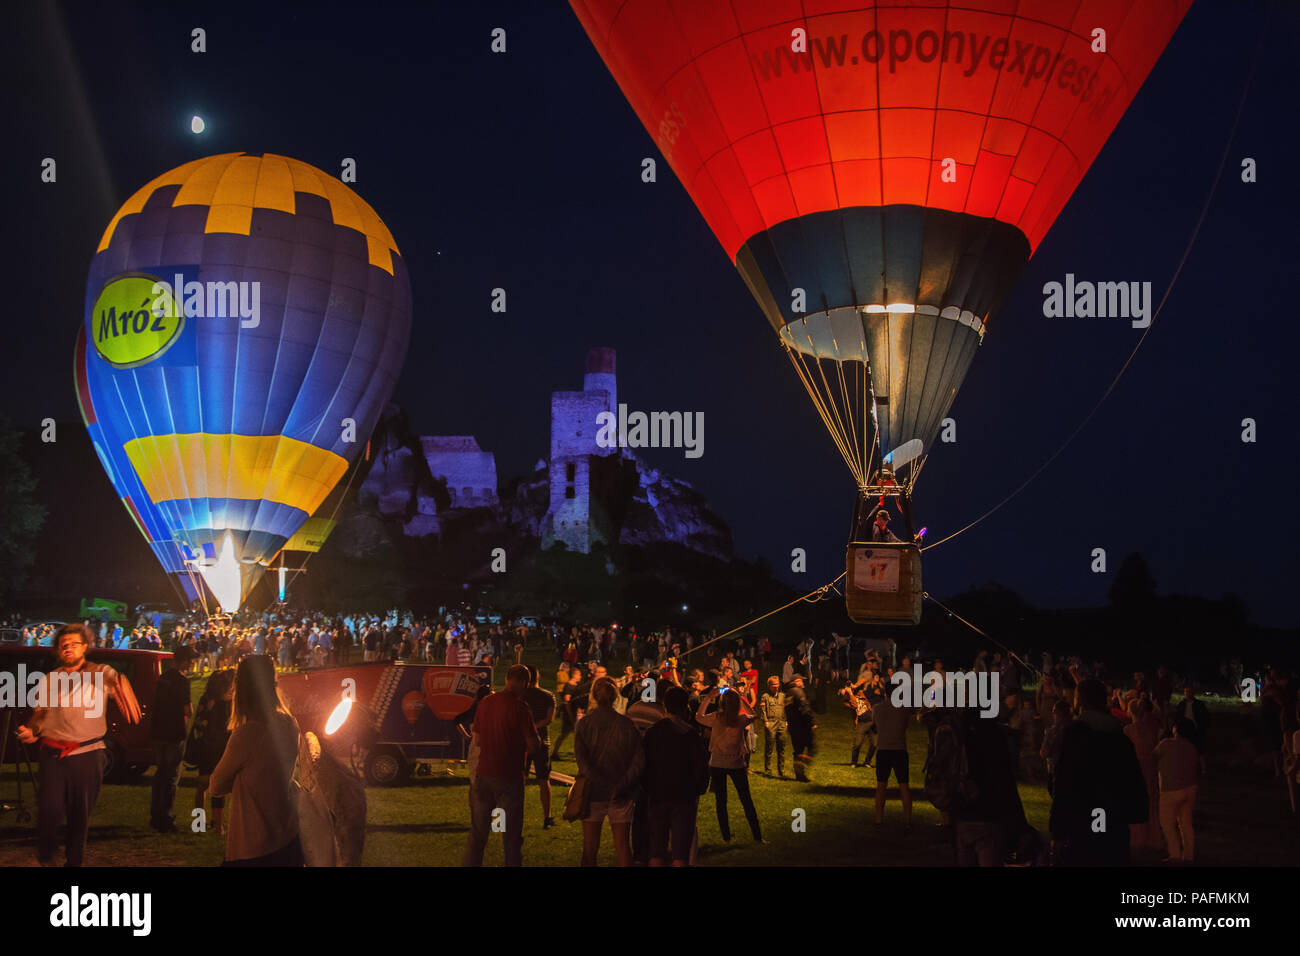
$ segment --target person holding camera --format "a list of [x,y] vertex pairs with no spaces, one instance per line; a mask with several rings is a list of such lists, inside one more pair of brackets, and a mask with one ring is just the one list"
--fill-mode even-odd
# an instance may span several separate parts
[[850,685],[841,689],[840,696],[844,698],[845,705],[854,713],[854,735],[851,754],[851,768],[857,768],[860,751],[864,743],[869,743],[868,752],[862,766],[871,767],[877,748],[876,728],[874,714],[863,685]]
[[737,791],[755,842],[765,844],[749,787],[747,774],[749,754],[748,728],[754,717],[741,712],[743,702],[739,693],[731,688],[719,685],[702,696],[696,722],[710,729],[709,741],[711,785],[715,795],[715,806],[720,830],[724,841],[730,842],[731,834],[728,815],[726,782],[729,777]]

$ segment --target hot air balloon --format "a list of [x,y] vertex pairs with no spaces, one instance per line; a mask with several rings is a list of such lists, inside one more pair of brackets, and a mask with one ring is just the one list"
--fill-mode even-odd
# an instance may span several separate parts
[[[339,180],[301,161],[271,154],[229,153],[189,162],[155,179],[132,196],[109,222],[90,265],[83,322],[75,348],[75,382],[80,409],[101,464],[152,550],[189,599],[214,597],[225,611],[236,610],[279,551],[318,512],[330,493],[358,460],[401,371],[410,333],[411,298],[407,268],[389,231],[370,206]],[[329,527],[318,522],[311,541],[322,541]]]
[[[571,0],[572,7],[603,60],[765,313],[857,484],[858,502],[848,553],[847,604],[854,620],[912,624],[920,622],[920,555],[909,509],[913,487],[992,317],[1117,123],[1187,10],[1191,0],[890,0]],[[870,540],[871,515],[888,500],[900,510],[906,533],[900,542]]]
[[422,691],[412,690],[402,697],[401,708],[404,717],[409,725],[413,727],[426,705],[425,699]]

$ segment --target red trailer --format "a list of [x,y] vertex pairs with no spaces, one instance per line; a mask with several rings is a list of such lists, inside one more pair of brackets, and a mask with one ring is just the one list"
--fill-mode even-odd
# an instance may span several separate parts
[[482,687],[492,687],[492,668],[486,665],[461,667],[399,662],[369,662],[280,675],[279,688],[302,729],[322,735],[327,718],[346,696],[354,702],[347,721],[363,721],[364,732],[356,735],[362,743],[365,777],[370,783],[382,786],[400,785],[416,772],[430,772],[435,761],[466,758],[468,741],[455,722],[473,704]]

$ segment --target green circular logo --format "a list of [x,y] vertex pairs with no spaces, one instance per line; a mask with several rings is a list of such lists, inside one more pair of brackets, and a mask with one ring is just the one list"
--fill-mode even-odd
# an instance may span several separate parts
[[91,314],[89,334],[95,349],[106,362],[117,367],[133,367],[152,361],[168,349],[178,338],[184,324],[183,310],[178,300],[181,290],[172,290],[169,284],[147,275],[128,275],[113,280],[104,287],[97,298]]

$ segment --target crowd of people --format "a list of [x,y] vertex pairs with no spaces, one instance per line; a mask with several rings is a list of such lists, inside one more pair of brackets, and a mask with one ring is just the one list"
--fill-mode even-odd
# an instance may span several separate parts
[[[1004,650],[979,651],[971,670],[998,675],[999,706],[992,720],[973,707],[917,707],[891,693],[895,671],[912,672],[915,655],[886,640],[850,671],[850,646],[838,636],[799,642],[778,667],[770,643],[756,637],[725,643],[669,629],[641,638],[632,627],[577,628],[481,622],[464,610],[445,610],[427,621],[399,612],[332,616],[271,612],[264,616],[179,624],[166,642],[174,652],[152,703],[156,763],[149,822],[160,833],[175,830],[172,811],[182,759],[199,772],[195,808],[211,808],[211,827],[227,834],[227,862],[250,865],[295,862],[302,852],[288,842],[289,812],[272,792],[302,759],[299,746],[289,747],[291,714],[275,692],[276,667],[325,665],[359,647],[365,659],[470,664],[513,658],[500,693],[486,688],[459,721],[469,741],[471,833],[463,862],[480,864],[491,831],[504,831],[507,863],[521,863],[525,778],[529,771],[538,780],[544,827],[553,827],[552,765],[570,739],[579,774],[566,799],[563,816],[583,823],[582,864],[595,865],[606,820],[619,864],[689,865],[698,854],[698,802],[710,792],[722,840],[732,840],[730,795],[734,791],[754,842],[766,843],[750,782],[762,733],[763,774],[779,779],[810,780],[818,731],[836,687],[854,727],[848,765],[875,769],[874,822],[884,824],[892,780],[907,832],[913,827],[908,732],[925,731],[924,791],[960,864],[1124,864],[1134,847],[1164,847],[1168,861],[1194,861],[1196,794],[1205,774],[1210,712],[1191,682],[1164,666],[1109,684],[1105,662],[1042,654],[1040,672]],[[102,775],[103,727],[68,723],[55,705],[20,731],[41,744],[42,772],[68,777],[72,763],[47,768],[46,749],[84,758],[45,815],[88,819]],[[1276,772],[1295,792],[1300,693],[1293,678],[1272,669],[1261,676],[1257,712]],[[91,625],[64,625],[52,637],[65,667],[88,666],[84,654],[100,637]],[[1026,820],[1017,783],[1039,777],[1053,799],[1047,835],[1037,833]],[[519,661],[526,645],[541,641],[563,651],[553,680]],[[212,671],[197,707],[191,709],[187,676]],[[85,841],[69,828],[69,861],[80,857]],[[929,660],[923,669],[947,677],[943,660]],[[40,831],[43,863],[52,836]]]

